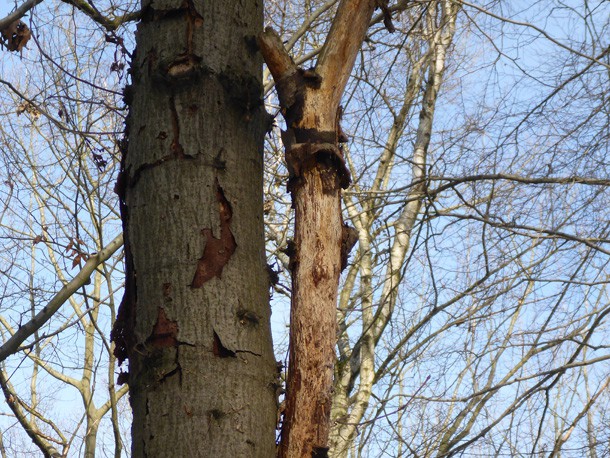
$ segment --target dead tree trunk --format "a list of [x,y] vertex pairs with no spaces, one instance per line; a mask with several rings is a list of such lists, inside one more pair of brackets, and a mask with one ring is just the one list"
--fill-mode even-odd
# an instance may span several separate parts
[[288,186],[295,210],[294,242],[290,248],[292,279],[290,349],[286,404],[278,457],[326,456],[328,449],[333,369],[335,358],[334,348],[336,341],[336,303],[340,273],[346,262],[348,251],[355,242],[353,231],[343,225],[341,210],[341,190],[349,185],[350,179],[340,146],[346,139],[339,126],[341,114],[340,101],[376,4],[375,0],[342,0],[315,68],[308,70],[298,68],[287,53],[279,37],[269,28],[259,38],[259,46],[274,78],[287,128],[282,137],[285,148],[286,161],[290,176]]

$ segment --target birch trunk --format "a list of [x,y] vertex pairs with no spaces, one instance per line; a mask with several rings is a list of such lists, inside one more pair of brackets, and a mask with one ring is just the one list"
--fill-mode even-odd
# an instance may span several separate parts
[[[442,82],[447,52],[453,39],[459,6],[450,0],[431,4],[440,8],[439,28],[435,26],[436,8],[428,8],[427,28],[431,33],[429,55],[427,65],[427,77],[424,87],[418,126],[412,159],[412,186],[396,223],[396,234],[390,253],[390,259],[383,284],[379,307],[374,314],[371,299],[373,295],[370,284],[371,267],[368,253],[362,254],[361,284],[366,292],[362,301],[363,332],[357,345],[350,355],[351,361],[339,369],[335,382],[335,407],[333,413],[335,424],[331,434],[331,457],[336,458],[346,458],[358,431],[358,426],[365,416],[373,390],[376,375],[375,360],[376,347],[385,328],[391,320],[406,256],[411,245],[412,232],[420,213],[426,190],[426,164],[437,98]],[[386,150],[388,155],[395,153],[397,137],[402,129],[399,122],[392,130]],[[367,224],[360,224],[361,249],[367,249]],[[372,207],[359,218],[364,222],[372,215]],[[408,90],[404,107],[410,106],[413,100]],[[380,186],[385,177],[381,174],[376,177],[375,185]],[[351,392],[357,377],[359,382],[356,392]],[[411,79],[419,83],[419,79],[414,72]],[[357,217],[349,208],[353,220]],[[384,157],[387,162],[392,161],[391,157]]]

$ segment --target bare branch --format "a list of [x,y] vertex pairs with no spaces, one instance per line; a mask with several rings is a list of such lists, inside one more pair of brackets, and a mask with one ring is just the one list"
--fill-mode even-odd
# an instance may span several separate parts
[[278,82],[284,77],[291,76],[297,69],[296,65],[286,50],[279,35],[271,27],[267,27],[263,33],[256,38],[261,52],[275,81]]
[[357,55],[369,27],[370,21],[376,4],[375,0],[342,0],[338,8],[337,13],[318,60],[316,70],[322,79],[321,93],[324,93],[324,97],[330,97],[330,105],[338,106],[349,77]]
[[125,23],[138,20],[140,17],[141,12],[140,10],[128,13],[122,16],[112,18],[105,16],[95,7],[91,1],[77,0],[63,0],[67,3],[72,5],[88,16],[94,21],[109,31],[113,31],[115,30]]
[[533,29],[545,38],[556,45],[574,54],[610,69],[610,65],[601,61],[600,58],[604,55],[597,57],[585,54],[577,50],[570,47],[549,35],[546,31],[530,23],[518,21],[497,15],[486,9],[480,6],[461,0],[460,2],[462,5],[470,7],[501,21]]
[[4,18],[0,19],[0,30],[4,29],[14,22],[19,20],[29,11],[35,6],[42,2],[44,0],[27,0],[14,11]]
[[18,329],[0,348],[0,361],[4,361],[9,356],[17,351],[19,347],[26,339],[32,335],[51,318],[64,303],[80,288],[89,282],[90,277],[97,267],[111,257],[123,244],[123,236],[120,234],[98,253],[89,258],[80,272],[54,296],[44,308],[35,315],[33,319]]

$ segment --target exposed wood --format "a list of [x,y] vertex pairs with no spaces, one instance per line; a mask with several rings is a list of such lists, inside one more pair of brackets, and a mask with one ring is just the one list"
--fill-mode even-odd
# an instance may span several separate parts
[[315,169],[305,175],[303,182],[294,195],[295,209],[295,238],[296,252],[294,260],[291,317],[290,358],[286,406],[279,456],[286,457],[296,456],[309,457],[315,449],[326,449],[330,430],[330,414],[336,328],[336,315],[335,306],[340,270],[340,245],[342,224],[338,188],[328,194],[324,192],[323,173],[329,172]]
[[[335,116],[352,69],[368,28],[376,4],[375,0],[343,0],[340,4],[316,66],[316,71],[322,79],[322,87],[313,98],[312,105],[319,105],[326,108],[327,114],[323,109],[321,114],[332,116],[330,120],[322,117],[319,121],[314,120],[314,124],[321,124],[322,128],[333,127],[336,120]],[[312,117],[316,112],[309,113]]]
[[291,258],[292,282],[290,351],[285,408],[278,457],[322,457],[328,455],[333,372],[335,360],[336,328],[336,306],[339,278],[349,250],[355,241],[352,231],[344,227],[341,212],[341,189],[349,185],[350,179],[339,143],[345,140],[339,125],[341,98],[375,8],[375,0],[344,0],[340,4],[316,67],[310,70],[298,69],[284,48],[281,39],[269,28],[258,38],[259,47],[275,80],[282,112],[288,129],[282,135],[289,174],[288,188],[291,192],[295,214],[294,251]]

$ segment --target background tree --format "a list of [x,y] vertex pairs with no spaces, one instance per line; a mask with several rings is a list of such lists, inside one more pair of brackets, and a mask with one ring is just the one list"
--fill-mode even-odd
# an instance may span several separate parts
[[[116,386],[116,366],[108,331],[115,317],[123,283],[119,216],[114,195],[116,144],[122,121],[119,109],[121,95],[118,86],[125,76],[121,68],[125,60],[122,48],[115,43],[107,43],[103,34],[91,35],[94,25],[89,21],[75,21],[74,12],[62,10],[55,13],[54,30],[38,28],[38,22],[28,22],[32,31],[31,38],[19,53],[3,52],[1,97],[5,120],[0,131],[2,170],[0,235],[2,239],[1,312],[2,336],[0,382],[5,399],[2,433],[2,453],[6,456],[94,456],[96,450],[119,457],[124,447],[124,433],[130,417],[128,407],[123,399],[128,389]],[[36,11],[44,18],[48,13],[44,5]]]

